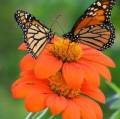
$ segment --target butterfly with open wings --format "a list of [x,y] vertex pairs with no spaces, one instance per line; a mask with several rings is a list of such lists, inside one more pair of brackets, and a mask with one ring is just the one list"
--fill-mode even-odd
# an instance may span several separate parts
[[[115,35],[115,29],[113,25],[110,20],[111,14],[112,9],[114,4],[115,4],[115,0],[98,0],[90,6],[85,12],[77,21],[73,27],[71,31],[63,35],[64,38],[68,38],[72,42],[76,42],[85,44],[94,48],[101,51],[110,47],[114,43]],[[15,18],[17,22],[23,31],[24,35],[24,42],[26,43],[28,51],[35,57],[37,57],[48,42],[50,42],[53,37],[54,37],[54,33],[34,17],[30,14],[24,11],[20,10],[18,10],[15,15]]]

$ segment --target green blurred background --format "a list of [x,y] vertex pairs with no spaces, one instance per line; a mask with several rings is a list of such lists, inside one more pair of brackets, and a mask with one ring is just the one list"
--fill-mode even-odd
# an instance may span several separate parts
[[[19,69],[18,65],[20,60],[23,55],[23,53],[17,50],[17,49],[19,45],[23,40],[23,36],[21,30],[17,25],[16,21],[14,19],[14,14],[17,9],[21,9],[29,11],[31,13],[39,19],[45,24],[49,27],[54,23],[54,25],[53,30],[59,35],[63,34],[63,32],[60,27],[61,26],[64,31],[64,33],[68,32],[71,28],[76,20],[84,11],[94,0],[30,0],[23,0],[25,1],[19,0],[0,0],[0,12],[1,10],[0,17],[0,119],[24,119],[27,114],[27,112],[25,109],[21,100],[17,100],[13,99],[10,92],[10,88],[13,81],[14,81],[18,78],[19,74]],[[117,0],[117,4],[114,8],[112,16],[112,20],[115,26],[116,30],[116,38],[115,43],[112,48],[106,51],[105,54],[111,56],[116,63],[117,65],[116,69],[111,69],[112,74],[113,78],[113,82],[119,86],[120,88],[120,68],[120,40],[120,0]],[[108,97],[114,94],[114,90],[113,92],[106,83],[102,79],[102,89],[106,96]],[[110,116],[113,111],[110,111],[109,107],[107,105],[103,105],[104,115],[104,119],[109,119]],[[55,21],[57,16],[61,16],[58,18],[59,24]]]

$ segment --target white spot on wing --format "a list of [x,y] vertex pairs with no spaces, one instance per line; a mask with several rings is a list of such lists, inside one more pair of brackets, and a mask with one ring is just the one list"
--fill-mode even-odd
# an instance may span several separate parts
[[99,2],[96,3],[98,4],[96,5],[101,6],[101,3]]

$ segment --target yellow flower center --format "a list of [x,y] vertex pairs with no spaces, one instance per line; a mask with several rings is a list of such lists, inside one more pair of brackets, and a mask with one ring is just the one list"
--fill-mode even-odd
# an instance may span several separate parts
[[49,78],[50,84],[49,82],[49,86],[53,92],[61,96],[65,96],[63,97],[70,99],[76,97],[80,95],[80,89],[75,89],[69,88],[65,82],[62,78],[62,76],[61,72],[57,72],[59,73],[56,73],[56,75]]
[[78,43],[72,42],[68,39],[60,39],[56,40],[52,45],[52,48],[51,53],[55,56],[60,59],[62,59],[62,61],[67,62],[77,61],[81,58],[83,53],[82,50],[82,49]]

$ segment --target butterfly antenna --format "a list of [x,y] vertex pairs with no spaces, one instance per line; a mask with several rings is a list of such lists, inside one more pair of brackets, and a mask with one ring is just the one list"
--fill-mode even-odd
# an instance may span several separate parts
[[58,15],[53,22],[50,28],[52,29],[55,24],[57,23],[59,27],[63,33],[64,34],[65,33],[58,20],[62,15]]

